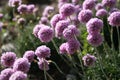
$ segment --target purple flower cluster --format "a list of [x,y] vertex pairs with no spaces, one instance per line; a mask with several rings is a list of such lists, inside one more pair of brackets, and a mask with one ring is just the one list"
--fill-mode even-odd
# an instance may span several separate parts
[[9,0],[8,5],[11,7],[13,7],[21,5],[22,1],[23,0]]
[[97,47],[101,45],[103,41],[103,38],[101,34],[99,33],[95,34],[89,34],[87,37],[87,39],[90,45],[91,44],[93,46]]
[[66,43],[62,43],[59,48],[60,54],[62,54],[67,53],[66,48]]
[[38,33],[37,36],[38,34],[38,38],[39,38],[41,42],[50,42],[54,36],[54,33],[53,29],[48,26],[44,26],[43,28],[42,26]]
[[13,66],[13,70],[16,71],[20,71],[25,72],[25,73],[29,71],[30,65],[29,61],[27,60],[29,59],[23,58],[18,58],[15,62]]
[[0,19],[2,19],[4,15],[1,13],[0,14]]
[[39,46],[35,51],[35,55],[36,55],[38,59],[38,63],[39,69],[44,70],[49,70],[49,64],[47,60],[45,59],[48,58],[51,56],[50,52],[51,54],[50,48],[45,45],[41,45],[43,46]]
[[78,49],[79,51],[80,45],[79,41],[75,39],[72,39],[67,42],[66,43],[66,50],[68,54],[72,54],[76,52]]
[[49,17],[54,11],[54,7],[50,6],[46,6],[43,12],[42,16],[45,17]]
[[39,24],[35,25],[35,27],[33,29],[33,33],[35,37],[38,37],[38,33],[41,28],[45,26],[44,24]]
[[108,13],[107,10],[103,9],[99,9],[96,13],[97,18],[98,17],[102,17],[102,18],[108,15],[106,14]]
[[42,58],[50,57],[51,53],[50,55],[50,50],[47,46],[43,45],[41,46],[40,46],[36,49],[35,54],[37,57]]
[[103,21],[100,19],[96,18],[92,18],[87,22],[86,27],[89,34],[95,34],[100,33],[101,30],[103,26]]
[[80,44],[78,40],[75,39],[71,39],[65,43],[61,44],[61,46],[59,48],[60,54],[64,54],[65,53],[70,54],[74,54],[78,49],[79,51],[80,45]]
[[90,19],[86,25],[87,31],[89,34],[87,37],[88,42],[93,46],[97,47],[98,46],[102,44],[103,40],[102,35],[101,37],[100,32],[103,26],[103,21],[101,19],[95,18],[91,18],[93,19]]
[[88,54],[86,55],[85,55],[82,59],[84,63],[85,66],[91,66],[95,63],[96,59],[96,57],[92,55]]
[[78,20],[83,23],[87,23],[92,17],[92,11],[88,9],[86,10],[81,10],[78,15]]
[[30,63],[27,61],[31,59],[29,58],[31,57],[27,56],[30,52],[31,55],[31,53],[32,52],[28,51],[26,52],[25,53],[24,58],[16,58],[16,54],[13,52],[6,52],[2,54],[1,59],[1,64],[6,67],[7,67],[9,68],[5,68],[5,69],[1,71],[0,76],[0,80],[26,80],[27,78],[27,76],[26,71],[27,73],[30,67]]
[[69,23],[70,22],[66,20],[62,20],[60,21],[56,24],[55,31],[55,36],[59,38],[63,35],[63,33],[64,29],[68,27]]
[[5,52],[7,53],[3,53],[1,57],[1,61],[0,59],[2,65],[6,67],[12,67],[16,59],[16,54],[13,52]]
[[83,9],[88,9],[92,10],[95,6],[95,0],[85,0],[83,3]]
[[68,40],[75,38],[75,36],[79,35],[79,31],[76,27],[75,25],[69,25],[68,28],[64,29],[63,33],[63,37]]
[[70,1],[68,0],[58,0],[59,3],[68,3]]
[[20,14],[30,14],[34,13],[35,7],[35,5],[31,4],[27,5],[25,4],[21,4],[17,9]]
[[96,11],[100,9],[103,9],[104,8],[102,4],[100,3],[98,3],[98,5],[97,3],[95,7]]
[[120,12],[119,11],[111,13],[109,17],[108,16],[108,21],[111,26],[120,26]]
[[30,62],[32,62],[33,61],[35,56],[35,52],[31,50],[27,51],[26,51],[23,56],[23,58],[29,59],[27,60]]
[[58,0],[58,8],[61,8],[62,4],[63,6],[64,4],[69,2],[69,0]]
[[75,10],[75,6],[72,4],[67,3],[63,5],[62,6],[59,10],[59,12],[63,17],[67,17],[73,14],[74,14]]
[[17,22],[17,23],[22,25],[25,24],[26,20],[23,18],[19,18]]
[[0,76],[0,80],[9,80],[10,76],[14,73],[13,69],[9,68],[5,68],[7,69],[2,70]]
[[120,11],[118,8],[111,8],[109,12],[109,14],[113,13],[114,12]]
[[39,59],[38,65],[41,70],[49,70],[49,65],[48,61],[42,58],[43,59]]
[[116,4],[116,0],[102,0],[102,2],[103,6],[107,6],[110,7],[110,8],[115,6]]
[[46,26],[49,22],[48,18],[43,16],[43,18],[42,16],[39,22],[41,24],[45,24]]
[[59,22],[60,20],[64,20],[64,16],[63,18],[61,14],[56,14],[51,18],[50,23],[53,28],[55,28],[55,27],[58,21]]
[[17,72],[13,73],[9,79],[10,80],[26,80],[27,78],[27,74],[24,73],[20,71],[15,71]]

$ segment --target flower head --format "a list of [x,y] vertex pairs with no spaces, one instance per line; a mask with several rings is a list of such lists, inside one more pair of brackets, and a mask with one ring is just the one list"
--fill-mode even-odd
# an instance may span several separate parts
[[99,4],[96,4],[95,8],[96,10],[103,9],[103,5],[101,3],[97,3]]
[[21,4],[17,9],[20,14],[24,14],[27,13],[27,5],[23,4]]
[[58,0],[59,3],[68,3],[70,1],[68,0]]
[[115,12],[111,13],[109,17],[108,16],[108,21],[111,26],[120,26],[120,12]]
[[27,78],[27,74],[26,74],[21,71],[15,71],[17,72],[13,73],[9,79],[10,80],[26,80]]
[[14,63],[14,62],[16,59],[16,54],[13,52],[5,52],[7,53],[3,53],[1,57],[1,64],[6,67],[12,67]]
[[87,39],[90,45],[91,44],[93,46],[97,47],[101,45],[103,41],[103,38],[101,34],[99,33],[97,34],[89,34],[87,37]]
[[35,25],[35,27],[33,29],[33,33],[35,37],[38,37],[38,33],[41,28],[45,26],[44,24],[39,24]]
[[13,7],[21,5],[22,1],[23,0],[9,0],[8,5],[11,7]]
[[103,6],[107,6],[110,7],[110,8],[115,6],[116,2],[116,0],[102,0],[102,2]]
[[87,66],[91,66],[95,63],[96,59],[96,57],[92,55],[88,54],[86,55],[81,59],[84,61],[84,65]]
[[110,15],[111,13],[120,11],[118,8],[111,8],[109,12]]
[[56,25],[55,30],[55,36],[57,37],[61,37],[65,28],[67,28],[69,24],[69,21],[65,20],[63,20],[59,21]]
[[40,58],[43,58],[50,57],[51,53],[50,55],[50,48],[44,45],[40,46],[35,50],[35,55]]
[[83,9],[90,9],[90,10],[94,8],[95,6],[95,0],[85,0],[83,3]]
[[99,9],[96,13],[96,16],[99,17],[103,17],[107,16],[107,12],[108,14],[107,10],[103,9]]
[[34,51],[30,50],[28,51],[27,51],[24,53],[23,58],[27,58],[29,62],[32,62],[34,59],[35,55]]
[[1,13],[0,14],[0,19],[2,19],[4,15]]
[[81,10],[78,15],[78,19],[80,22],[85,23],[89,21],[92,17],[92,11],[90,10]]
[[74,52],[75,52],[79,49],[80,45],[79,41],[75,39],[71,39],[67,42],[66,43],[66,50],[68,54],[74,54]]
[[9,80],[10,76],[14,73],[13,69],[9,68],[5,68],[7,69],[2,70],[0,76],[0,80]]
[[86,25],[87,30],[89,34],[95,34],[100,33],[101,30],[103,26],[103,21],[101,19],[95,18],[91,18],[93,19],[90,19]]
[[41,17],[40,21],[38,22],[41,24],[45,24],[45,25],[49,23],[49,21],[47,17]]
[[40,58],[38,63],[39,69],[43,70],[46,69],[44,70],[49,70],[49,65],[48,61],[42,58],[41,60]]
[[54,36],[54,32],[53,29],[48,26],[46,26],[42,27],[39,31],[38,34],[37,34],[39,39],[40,39],[41,42],[50,42]]
[[82,9],[82,5],[78,5],[80,4],[76,5],[75,6],[75,12],[78,16],[78,14]]
[[61,54],[67,53],[66,48],[66,43],[62,43],[59,48],[60,55]]
[[44,10],[42,15],[45,17],[49,17],[50,14],[54,12],[54,7],[50,6],[46,6]]
[[27,5],[27,12],[29,13],[33,13],[35,8],[35,5],[34,4],[31,4]]
[[75,11],[75,6],[73,4],[67,3],[63,5],[62,6],[59,11],[60,14],[65,17],[72,15]]
[[23,24],[21,25],[25,24],[26,20],[23,18],[19,18],[17,22],[19,24]]
[[30,63],[29,63],[28,59],[24,58],[18,58],[15,62],[13,66],[13,70],[16,71],[28,72],[30,67]]
[[50,22],[53,28],[55,28],[55,27],[57,23],[58,21],[59,23],[59,21],[64,19],[64,16],[63,18],[61,14],[56,14],[51,18]]
[[76,37],[79,33],[79,30],[77,29],[75,25],[69,25],[68,28],[64,29],[63,33],[63,37],[68,40],[75,38],[75,35]]

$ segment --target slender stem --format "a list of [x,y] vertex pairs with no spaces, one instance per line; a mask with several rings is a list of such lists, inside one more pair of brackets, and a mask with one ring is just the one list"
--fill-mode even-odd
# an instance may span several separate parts
[[51,61],[56,67],[61,74],[65,75],[65,74],[58,66],[54,61]]
[[51,79],[49,80],[54,80],[48,72],[46,72],[46,75]]
[[106,78],[106,80],[108,80],[108,78],[106,74],[103,69],[101,62],[101,59],[99,54],[96,48],[95,48],[98,59],[99,65],[101,70],[103,74]]
[[118,45],[119,49],[118,51],[120,54],[120,36],[119,27],[117,25],[117,29],[118,39],[118,44],[119,46]]
[[44,74],[45,80],[47,80],[46,71],[45,65],[46,66],[44,62]]
[[69,15],[69,19],[72,25],[72,20],[70,16]]
[[[52,40],[52,42],[58,54],[59,54],[58,47],[56,45],[54,40]],[[69,67],[73,68],[71,66],[65,58],[61,55],[60,56],[69,66]],[[78,75],[82,77],[83,75],[80,73],[75,69],[73,69],[77,74],[78,72]]]
[[[72,64],[71,66],[69,63],[70,67],[71,68],[81,77],[83,77],[83,74],[79,73],[78,68],[75,67],[72,62],[71,62]],[[68,55],[66,55],[66,58],[68,58],[68,60],[72,61],[70,59]],[[74,67],[74,68],[73,69],[73,67]]]
[[114,47],[113,36],[113,27],[111,27],[111,43],[112,51],[114,51]]
[[59,50],[57,46],[58,45],[56,45],[54,40],[52,40],[52,42],[57,52],[64,61],[69,65],[68,61],[61,55],[59,54]]
[[58,45],[56,45],[54,40],[52,40],[52,42],[58,54],[59,54],[59,50],[57,46]]
[[82,56],[81,51],[77,52],[79,53],[78,56],[80,53],[80,57],[79,55],[78,58],[80,62],[83,74],[85,79],[86,79],[86,74],[84,70],[83,64],[81,58],[82,60]]
[[69,59],[75,68],[77,69],[76,64],[75,66],[74,60],[73,60],[71,55],[69,53],[68,55]]

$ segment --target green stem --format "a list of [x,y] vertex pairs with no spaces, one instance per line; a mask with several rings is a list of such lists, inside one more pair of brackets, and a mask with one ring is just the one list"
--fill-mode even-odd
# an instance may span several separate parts
[[[52,42],[58,54],[59,54],[58,47],[56,45],[54,40],[52,40]],[[68,66],[72,68],[71,66],[65,58],[61,55],[59,56],[68,64],[66,65],[70,65]],[[80,73],[75,69],[73,69],[77,74],[78,72],[78,75],[82,77],[82,74]]]
[[80,73],[79,72],[78,68],[77,68],[75,63],[74,60],[73,60],[71,55],[67,55],[69,59],[72,64],[73,67],[70,68],[73,68],[74,67],[75,72],[79,75],[83,77],[84,76]]
[[44,62],[44,74],[45,80],[47,80],[46,71],[45,66],[46,66]]
[[108,78],[106,74],[103,69],[101,62],[101,59],[99,54],[97,50],[97,48],[95,48],[98,59],[99,65],[101,70],[103,74],[106,78],[106,80],[108,80]]
[[64,71],[63,73],[62,71],[54,61],[51,61],[56,67],[61,74],[65,75]]
[[118,45],[119,49],[118,51],[120,54],[120,36],[119,27],[117,25],[117,29],[118,39],[118,44],[119,46]]
[[78,56],[80,53],[80,57],[79,55],[78,58],[80,62],[83,74],[85,79],[86,79],[86,74],[84,70],[83,64],[81,58],[82,60],[82,55],[80,50]]
[[46,75],[51,79],[49,80],[54,80],[48,72],[46,72]]
[[69,15],[69,19],[72,25],[72,20],[70,16]]
[[111,43],[112,51],[114,51],[114,47],[113,36],[113,27],[111,27]]
[[57,52],[63,60],[69,65],[68,61],[60,54],[59,54],[59,50],[57,46],[58,45],[56,45],[54,40],[52,40],[52,42]]

